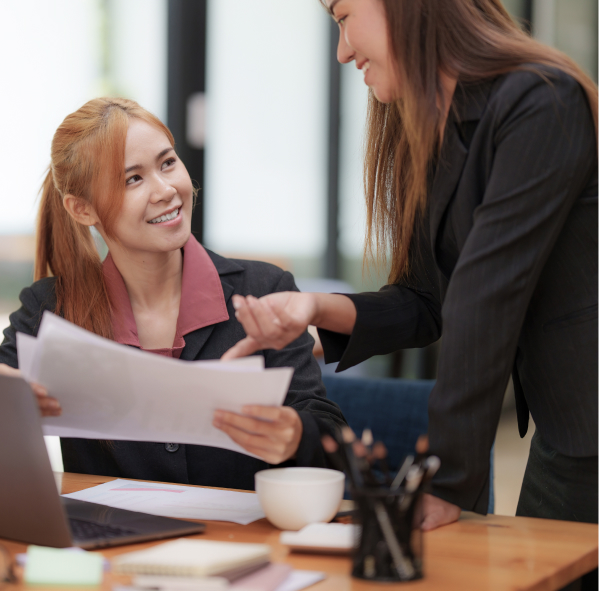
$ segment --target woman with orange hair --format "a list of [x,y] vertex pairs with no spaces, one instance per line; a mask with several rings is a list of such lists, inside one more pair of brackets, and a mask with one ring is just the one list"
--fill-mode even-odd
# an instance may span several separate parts
[[[171,133],[157,118],[132,101],[121,99],[94,99],[64,119],[53,138],[50,169],[43,184],[36,240],[35,284],[21,292],[22,307],[12,315],[0,351],[0,372],[17,375],[16,331],[36,336],[43,311],[49,310],[94,333],[152,353],[186,360],[217,359],[245,335],[233,314],[231,296],[296,289],[291,274],[266,263],[226,259],[203,248],[190,233],[194,190],[188,172],[176,154]],[[212,422],[258,459],[224,449],[174,443],[114,442],[69,438],[60,439],[65,471],[244,489],[254,489],[253,473],[274,464],[286,463],[324,467],[325,461],[318,434],[345,423],[338,407],[326,399],[317,364],[312,355],[313,339],[306,332],[280,352],[265,352],[265,366],[291,366],[296,369],[284,407],[247,406],[244,416],[217,410]],[[33,385],[43,414],[60,414],[60,404],[39,385]],[[89,228],[97,229],[110,251],[102,263]]]
[[339,361],[339,371],[370,357],[403,348],[423,347],[442,337],[437,381],[429,400],[430,451],[440,457],[442,465],[425,500],[425,530],[456,520],[463,509],[486,513],[489,488],[489,457],[508,380],[512,373],[521,435],[526,433],[530,411],[536,426],[518,508],[519,515],[597,522],[597,86],[569,57],[528,37],[510,18],[499,0],[322,0],[341,29],[337,56],[341,63],[355,62],[370,89],[365,148],[365,178],[368,255],[374,243],[380,256],[391,253],[389,283],[377,293],[351,295],[286,293],[235,299],[235,307],[248,336],[224,357],[246,355],[257,348],[282,348],[310,324],[318,326],[327,361]]

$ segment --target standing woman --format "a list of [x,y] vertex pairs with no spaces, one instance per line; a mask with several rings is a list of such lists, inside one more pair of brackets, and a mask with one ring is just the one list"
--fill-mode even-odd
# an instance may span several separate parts
[[244,355],[258,348],[281,348],[310,324],[318,325],[327,362],[339,361],[339,371],[370,357],[400,349],[426,346],[442,336],[437,382],[428,402],[431,452],[441,457],[442,465],[425,500],[425,530],[456,520],[463,509],[486,513],[489,489],[489,458],[510,373],[514,382],[520,435],[526,434],[530,410],[536,425],[517,514],[597,523],[597,86],[569,57],[530,38],[517,27],[497,0],[326,0],[326,5],[341,30],[337,58],[345,64],[354,60],[370,90],[366,136],[365,181],[367,212],[367,253],[391,253],[389,283],[378,292],[353,295],[283,294],[235,299],[236,312],[248,335],[224,357]]

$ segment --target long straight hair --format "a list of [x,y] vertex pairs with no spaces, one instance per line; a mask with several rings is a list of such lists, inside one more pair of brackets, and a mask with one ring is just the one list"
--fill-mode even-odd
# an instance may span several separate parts
[[90,101],[64,119],[54,135],[51,148],[51,163],[41,189],[41,197],[37,223],[34,280],[55,275],[56,312],[68,320],[103,337],[112,338],[111,308],[102,270],[102,263],[89,228],[75,221],[63,206],[63,199],[68,194],[84,199],[92,205],[107,235],[113,237],[114,224],[122,206],[125,188],[125,145],[130,118],[143,120],[164,132],[174,147],[174,139],[170,131],[160,120],[133,101],[119,98],[99,98]]
[[427,197],[427,175],[431,160],[438,149],[443,108],[447,103],[440,81],[440,71],[466,83],[490,79],[517,69],[531,69],[531,64],[552,66],[572,76],[583,88],[587,95],[597,134],[597,87],[575,62],[560,51],[537,42],[524,33],[510,17],[499,0],[382,0],[386,12],[391,49],[402,92],[401,98],[393,103],[381,104],[370,91],[366,129],[364,181],[367,211],[366,261],[384,264],[390,252],[389,283],[395,283],[409,271],[409,250],[415,226],[424,210]]

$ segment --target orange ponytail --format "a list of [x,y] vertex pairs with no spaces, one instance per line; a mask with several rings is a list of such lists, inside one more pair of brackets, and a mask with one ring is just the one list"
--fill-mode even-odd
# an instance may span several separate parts
[[106,338],[112,338],[111,316],[109,302],[103,277],[102,264],[89,228],[75,222],[63,206],[61,193],[55,187],[52,172],[49,171],[43,184],[37,230],[36,255],[34,274],[35,280],[48,276],[50,271],[56,278],[55,289],[57,300],[55,313],[63,315],[65,319]]
[[70,194],[88,201],[96,212],[106,233],[111,237],[114,223],[122,206],[125,184],[124,166],[126,137],[130,118],[139,118],[163,131],[174,146],[174,139],[168,128],[153,115],[133,101],[122,99],[102,98],[90,101],[66,118],[56,131],[52,143],[50,168],[42,185],[37,227],[34,277],[35,281],[53,274],[56,278],[55,290],[57,303],[55,311],[66,319],[101,336],[112,338],[111,307],[103,276],[102,263],[89,228],[75,221],[63,206],[63,196]]

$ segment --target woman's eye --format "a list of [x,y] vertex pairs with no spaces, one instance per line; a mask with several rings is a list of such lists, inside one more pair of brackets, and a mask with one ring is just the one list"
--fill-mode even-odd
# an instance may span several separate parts
[[162,169],[166,168],[169,166],[170,166],[175,163],[176,159],[173,157],[172,157],[168,159],[162,164]]
[[135,183],[136,181],[141,179],[142,178],[138,175],[133,175],[126,180],[126,184],[129,185]]
[[342,17],[337,20],[337,24],[341,26],[343,25],[346,18],[347,17]]

